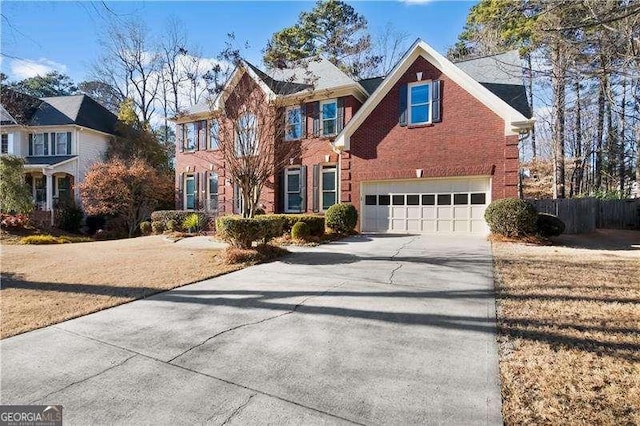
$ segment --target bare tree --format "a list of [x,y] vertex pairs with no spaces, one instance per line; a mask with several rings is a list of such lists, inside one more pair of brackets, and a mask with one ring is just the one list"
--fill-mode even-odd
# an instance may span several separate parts
[[373,69],[363,71],[362,77],[371,77],[386,76],[401,58],[407,50],[411,41],[409,33],[398,29],[389,21],[378,34],[374,36],[374,40],[370,54],[381,59]]
[[94,65],[93,69],[96,79],[117,89],[121,97],[133,99],[137,111],[142,122],[148,125],[153,114],[161,81],[160,74],[160,58],[151,39],[149,31],[141,21],[131,20],[112,20],[99,41],[102,50],[102,54]]

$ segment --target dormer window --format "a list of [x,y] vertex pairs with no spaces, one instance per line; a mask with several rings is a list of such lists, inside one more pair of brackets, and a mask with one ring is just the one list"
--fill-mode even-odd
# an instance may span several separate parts
[[425,82],[417,82],[409,84],[408,89],[408,98],[407,103],[409,106],[409,124],[414,125],[427,124],[431,123],[431,81]]

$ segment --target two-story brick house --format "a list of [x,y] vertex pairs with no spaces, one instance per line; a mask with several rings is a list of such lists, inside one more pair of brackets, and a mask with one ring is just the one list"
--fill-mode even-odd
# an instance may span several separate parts
[[90,97],[85,95],[60,96],[39,99],[3,87],[0,96],[0,121],[1,153],[25,157],[25,179],[31,190],[37,215],[49,219],[57,201],[66,198],[72,198],[80,202],[78,184],[82,182],[90,166],[97,161],[101,161],[107,150],[109,141],[115,133],[116,116]]
[[[302,149],[274,176],[261,195],[266,212],[323,212],[336,202],[350,202],[359,210],[361,232],[394,232],[485,233],[484,211],[490,200],[517,195],[518,169],[518,140],[532,125],[517,54],[513,52],[454,64],[419,39],[386,77],[354,81],[326,60],[312,61],[306,70],[277,70],[268,74],[249,64],[238,67],[229,83],[240,87],[252,85],[265,93],[265,102],[275,99],[286,108],[283,137],[274,144],[299,144]],[[216,120],[216,106],[199,105],[177,119],[176,187],[178,208],[207,208],[223,214],[237,212],[241,201],[216,148],[220,125]],[[314,75],[312,90],[297,75]]]

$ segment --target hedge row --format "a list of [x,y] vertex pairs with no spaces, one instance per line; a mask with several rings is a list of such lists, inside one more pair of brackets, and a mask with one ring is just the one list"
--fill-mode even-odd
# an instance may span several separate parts
[[270,214],[260,217],[277,217],[282,218],[284,222],[283,227],[283,232],[290,233],[294,225],[298,222],[306,223],[309,227],[310,235],[321,237],[325,231],[325,220],[324,216],[309,214]]
[[268,243],[272,239],[283,234],[284,219],[278,215],[267,215],[251,218],[244,218],[237,216],[225,216],[219,217],[216,221],[217,236],[228,242],[233,246],[239,248],[250,248],[254,241],[264,244]]
[[544,237],[557,236],[564,232],[565,226],[563,222],[556,216],[544,213],[538,213],[533,205],[524,200],[512,198],[507,198],[493,201],[486,210],[484,216],[492,233],[510,237],[528,236],[537,234]]

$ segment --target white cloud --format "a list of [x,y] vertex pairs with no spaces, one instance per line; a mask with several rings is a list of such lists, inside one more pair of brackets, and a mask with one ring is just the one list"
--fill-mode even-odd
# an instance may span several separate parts
[[26,59],[15,59],[11,60],[10,67],[11,73],[14,78],[19,80],[34,77],[39,75],[42,76],[51,71],[58,71],[63,73],[67,73],[67,66],[45,58],[41,58],[36,60]]

